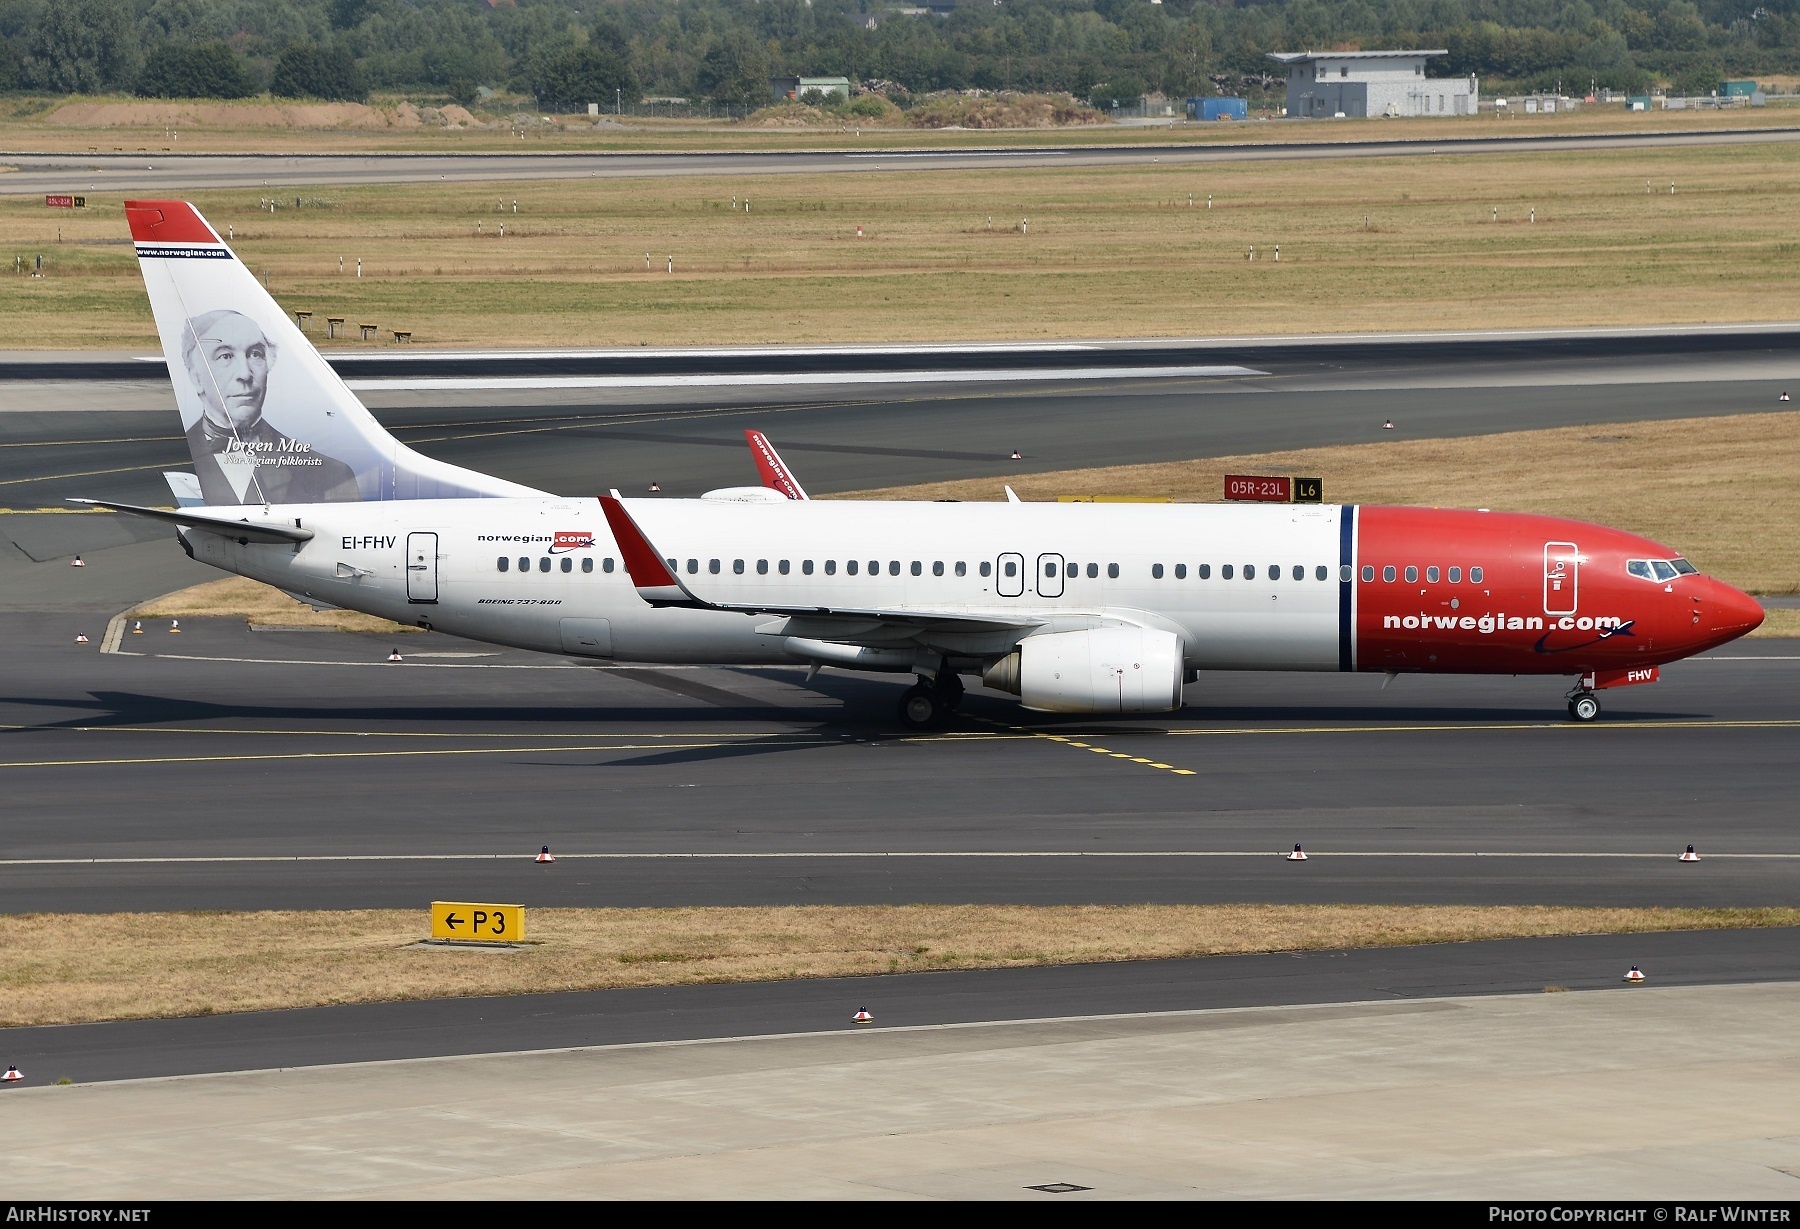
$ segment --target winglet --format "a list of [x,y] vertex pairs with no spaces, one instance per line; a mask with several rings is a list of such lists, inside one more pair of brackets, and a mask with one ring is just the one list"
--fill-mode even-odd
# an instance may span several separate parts
[[681,584],[673,569],[673,560],[665,562],[641,531],[616,494],[599,497],[599,501],[622,556],[625,567],[640,597],[653,606],[705,606]]
[[806,501],[809,497],[763,433],[753,429],[746,429],[745,434],[764,487],[777,491],[791,500]]

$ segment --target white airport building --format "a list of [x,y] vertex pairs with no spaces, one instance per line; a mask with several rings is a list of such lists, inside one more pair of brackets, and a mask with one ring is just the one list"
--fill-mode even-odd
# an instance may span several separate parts
[[1427,58],[1449,54],[1443,48],[1399,51],[1370,51],[1271,53],[1267,57],[1287,66],[1287,116],[1292,117],[1474,115],[1479,107],[1478,79],[1473,76],[1454,78],[1429,78],[1424,71]]

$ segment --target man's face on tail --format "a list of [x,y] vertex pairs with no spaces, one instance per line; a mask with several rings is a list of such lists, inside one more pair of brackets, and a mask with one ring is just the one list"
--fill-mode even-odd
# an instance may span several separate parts
[[261,416],[267,389],[268,372],[276,356],[275,348],[264,336],[259,326],[247,317],[231,310],[205,314],[190,322],[194,334],[188,356],[189,373],[198,388],[207,418],[220,428],[232,427],[241,432],[254,426]]

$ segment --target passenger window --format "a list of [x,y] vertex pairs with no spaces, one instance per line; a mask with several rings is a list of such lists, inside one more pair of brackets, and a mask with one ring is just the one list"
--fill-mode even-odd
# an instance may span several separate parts
[[1269,579],[1276,581],[1280,580],[1282,576],[1282,569],[1280,565],[1270,565],[1268,572]]
[[699,569],[699,564],[697,559],[691,558],[687,562],[687,570],[689,574],[697,574]]
[[603,571],[610,574],[614,571],[614,561],[611,557],[607,557],[603,560],[602,569]]
[[1047,562],[1044,566],[1044,574],[1046,578],[1055,578],[1058,573],[1057,565],[1053,562]]
[[1017,568],[1016,561],[1008,560],[1004,565],[1004,576],[1011,578],[1017,575]]
[[1174,574],[1176,579],[1185,579],[1187,574],[1187,566],[1184,564],[1177,564],[1174,568]]
[[1375,568],[1371,565],[1364,565],[1361,570],[1361,578],[1364,583],[1372,583],[1375,578]]
[[1234,566],[1230,564],[1221,565],[1220,572],[1221,579],[1230,580],[1234,578]]
[[1211,565],[1203,563],[1197,566],[1196,571],[1197,577],[1202,580],[1210,579],[1211,575]]
[[802,560],[801,569],[803,575],[812,575],[814,571],[814,562],[810,559]]
[[779,574],[785,576],[790,574],[790,561],[785,559],[778,561],[777,568]]
[[766,575],[769,569],[769,565],[767,559],[758,559],[756,569],[758,575]]
[[742,559],[735,559],[733,565],[733,570],[734,574],[741,575],[745,573],[745,561]]
[[497,570],[504,573],[508,571],[510,566],[510,561],[508,557],[499,557],[497,560]]
[[561,561],[561,571],[565,573],[573,572],[573,560],[566,556]]
[[710,574],[719,574],[721,570],[721,561],[716,558],[709,560],[708,569]]
[[1098,577],[1099,571],[1097,563],[1090,563],[1086,565],[1086,574],[1088,578],[1093,579]]
[[1164,572],[1164,566],[1160,563],[1152,564],[1151,573],[1154,579],[1159,579],[1163,578]]
[[678,562],[675,558],[670,558],[665,560],[667,568],[671,573],[675,573],[679,572],[679,567]]
[[979,566],[979,572],[981,577],[985,578],[990,576],[992,571],[992,564],[987,561],[982,561]]
[[1471,567],[1469,570],[1469,581],[1473,584],[1480,584],[1483,580],[1483,569],[1479,567]]
[[858,561],[853,559],[846,562],[846,573],[853,576],[858,574],[860,565]]
[[827,576],[836,574],[836,561],[827,559],[824,563],[824,572]]
[[1439,568],[1436,566],[1428,566],[1426,573],[1427,582],[1436,584],[1439,580]]
[[1256,575],[1256,569],[1255,565],[1247,565],[1243,565],[1243,578],[1247,580],[1254,580]]
[[1076,578],[1079,574],[1079,565],[1071,563],[1066,565],[1065,574],[1066,578]]
[[[1303,581],[1305,577],[1305,569],[1303,565],[1294,565],[1292,571],[1292,579],[1296,581]],[[1324,570],[1322,567],[1319,571],[1319,579],[1324,579]]]
[[1109,579],[1117,579],[1120,574],[1118,563],[1109,563],[1107,566],[1107,575]]
[[932,567],[932,574],[936,577],[942,577],[945,573],[945,567],[943,561],[934,561]]
[[1418,570],[1416,566],[1410,565],[1405,568],[1405,578],[1408,583],[1416,583],[1418,578]]
[[957,577],[962,577],[966,576],[966,563],[963,561],[957,561],[954,566],[954,572]]
[[1460,583],[1461,579],[1461,567],[1453,567],[1447,569],[1447,577],[1448,583],[1455,584]]
[[518,561],[518,570],[521,572],[528,572],[530,569],[530,560],[525,557],[520,557]]
[[899,560],[890,561],[889,568],[889,574],[893,576],[898,576],[901,572],[901,564]]
[[880,562],[877,560],[870,560],[868,564],[868,573],[872,576],[876,576],[880,574]]
[[[912,576],[922,576],[922,562],[917,560],[911,562],[910,570]],[[941,564],[938,569],[941,574]]]
[[594,562],[592,557],[584,557],[582,560],[582,570],[584,574],[591,574],[594,569]]
[[546,556],[539,559],[539,571],[547,573],[551,570],[552,562],[550,558]]
[[1396,568],[1392,565],[1385,565],[1382,571],[1382,578],[1384,582],[1391,583],[1396,580]]
[[[1318,581],[1323,582],[1327,580],[1329,575],[1328,568],[1324,565],[1319,565],[1315,570],[1315,576]],[[1349,568],[1346,566],[1342,568],[1344,575],[1343,579],[1349,580]]]

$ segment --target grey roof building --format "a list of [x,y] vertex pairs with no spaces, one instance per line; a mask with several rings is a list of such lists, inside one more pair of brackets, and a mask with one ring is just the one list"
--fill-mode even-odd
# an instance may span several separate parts
[[1267,57],[1287,67],[1287,114],[1291,117],[1465,115],[1476,113],[1479,97],[1477,77],[1431,78],[1425,75],[1425,60],[1448,54],[1443,48],[1397,51],[1370,51],[1271,53]]

